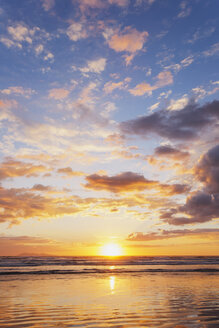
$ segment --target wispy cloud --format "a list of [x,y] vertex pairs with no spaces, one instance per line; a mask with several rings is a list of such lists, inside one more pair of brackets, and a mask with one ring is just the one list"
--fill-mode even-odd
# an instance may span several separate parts
[[7,95],[18,95],[23,96],[27,98],[28,98],[32,95],[36,93],[36,91],[31,89],[32,88],[28,88],[26,89],[21,86],[12,86],[5,89],[0,90],[0,93]]
[[90,73],[96,73],[98,74],[105,70],[106,62],[106,58],[98,58],[100,59],[88,61],[87,66],[78,69],[81,71],[81,72],[85,74]]
[[60,100],[64,99],[68,96],[70,91],[66,89],[62,88],[52,88],[54,89],[50,89],[49,92],[49,98],[52,98],[56,100]]
[[175,230],[163,230],[156,232],[144,233],[140,232],[132,233],[127,237],[127,241],[132,241],[137,242],[144,241],[163,240],[173,238],[188,237],[192,237],[204,239],[209,239],[213,238],[217,239],[219,235],[219,229],[210,229],[206,228],[208,229],[195,229],[191,230],[187,229]]
[[108,94],[113,92],[113,91],[117,89],[124,90],[128,88],[129,84],[129,83],[131,80],[132,79],[128,77],[126,78],[122,81],[116,82],[110,81],[106,83],[105,83],[104,87],[104,91]]
[[87,31],[84,24],[80,22],[73,22],[68,28],[66,32],[67,35],[71,41],[77,41],[81,39],[87,38],[88,36]]
[[171,73],[172,72],[166,71],[162,71],[164,72],[160,72],[156,77],[157,80],[155,84],[153,85],[148,84],[150,83],[146,83],[144,82],[139,84],[134,88],[129,90],[130,93],[135,96],[141,96],[147,93],[150,94],[155,90],[162,87],[169,85],[173,83],[173,77]]
[[182,1],[180,4],[180,11],[177,17],[179,18],[183,18],[188,17],[191,13],[192,9],[190,5],[189,7],[189,2],[187,1]]
[[48,11],[52,9],[53,8],[55,4],[55,0],[41,0],[42,4],[43,7],[45,11]]
[[67,177],[80,176],[84,176],[85,174],[84,172],[80,171],[73,171],[71,167],[67,167],[63,168],[59,168],[57,171],[59,173],[64,177],[69,178]]
[[219,43],[214,43],[216,44],[211,45],[207,51],[206,49],[203,53],[203,55],[207,57],[211,56],[216,55],[219,53]]
[[15,160],[11,158],[6,158],[5,161],[0,164],[0,180],[3,180],[9,178],[20,177],[24,176],[29,177],[37,176],[42,173],[50,172],[52,170],[51,169],[45,166],[40,164],[38,165],[32,163],[28,163]]

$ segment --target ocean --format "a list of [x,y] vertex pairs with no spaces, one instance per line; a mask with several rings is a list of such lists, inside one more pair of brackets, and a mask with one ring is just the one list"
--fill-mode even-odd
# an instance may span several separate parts
[[120,257],[116,258],[106,257],[0,257],[0,327],[88,327],[92,328],[105,327],[115,327],[119,328],[132,327],[177,328],[219,328],[219,257]]

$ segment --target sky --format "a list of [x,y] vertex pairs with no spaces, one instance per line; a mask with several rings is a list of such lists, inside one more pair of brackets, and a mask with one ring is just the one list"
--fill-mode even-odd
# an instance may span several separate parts
[[1,0],[0,5],[0,134],[0,255],[41,254],[64,255],[100,255],[102,247],[109,242],[121,246],[123,255],[219,255],[219,136],[218,132],[219,104],[219,61],[218,18],[219,4],[217,0],[192,0],[188,1],[162,0]]

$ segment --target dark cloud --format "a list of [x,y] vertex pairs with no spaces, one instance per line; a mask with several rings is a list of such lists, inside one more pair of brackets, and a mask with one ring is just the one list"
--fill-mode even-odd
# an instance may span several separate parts
[[167,184],[163,184],[158,181],[154,180],[150,180],[146,179],[143,175],[137,173],[129,172],[124,172],[114,176],[110,176],[94,174],[86,177],[86,179],[88,182],[84,187],[95,190],[105,190],[116,193],[120,193],[138,191],[142,191],[148,189],[155,189],[165,195],[171,195],[183,193],[188,192],[189,188],[186,184],[175,184],[171,185]]
[[122,122],[120,126],[122,133],[127,134],[131,134],[135,135],[146,136],[152,134],[156,134],[163,137],[175,140],[175,139],[188,140],[198,137],[202,129],[208,126],[214,125],[219,117],[219,101],[216,100],[199,107],[195,102],[189,104],[181,110],[172,111],[165,109],[156,112],[149,115],[140,117],[129,121]]
[[45,186],[41,184],[36,184],[30,189],[33,191],[48,192],[53,190],[54,189],[50,186]]
[[157,182],[152,180],[145,179],[143,175],[131,172],[125,172],[114,176],[110,176],[94,174],[86,177],[86,180],[89,182],[84,187],[96,190],[107,190],[116,193],[130,191],[143,190],[147,188],[151,188],[152,186],[157,184]]
[[190,156],[189,152],[183,151],[180,150],[176,148],[169,145],[163,145],[156,148],[155,149],[154,154],[157,156],[161,157],[172,158],[177,160],[181,160],[189,157]]
[[214,218],[218,218],[219,216],[219,194],[209,194],[202,192],[196,192],[187,198],[186,204],[182,207],[179,209],[189,215],[193,218],[197,218],[196,222],[204,222],[209,221]]
[[219,193],[219,145],[218,145],[208,151],[201,159],[195,169],[195,174],[199,181],[203,182],[205,186],[207,191],[211,193]]
[[191,230],[187,229],[184,229],[180,230],[164,230],[157,232],[153,232],[147,233],[145,234],[141,232],[130,233],[126,240],[131,241],[149,241],[167,239],[173,238],[184,237],[188,236],[195,237],[195,236],[204,238],[209,239],[207,238],[215,237],[215,238],[219,236],[219,229],[197,229]]
[[201,158],[195,168],[194,173],[195,178],[199,181],[203,183],[204,187],[203,190],[194,192],[188,196],[185,205],[177,207],[163,213],[162,213],[161,217],[164,221],[174,225],[181,225],[206,222],[219,218],[219,144],[211,149],[205,154]]
[[[207,222],[219,217],[219,195],[212,195],[207,193],[201,192],[197,192],[190,195],[187,199],[185,205],[179,207],[166,212],[162,214],[160,218],[166,222],[170,224],[177,225],[181,225],[197,223],[202,223]],[[179,216],[179,213],[183,213],[187,215],[184,216]]]
[[185,184],[174,184],[170,185],[166,184],[161,184],[160,187],[160,191],[162,191],[162,190],[166,192],[166,194],[172,195],[185,193],[189,192],[191,187],[189,185]]

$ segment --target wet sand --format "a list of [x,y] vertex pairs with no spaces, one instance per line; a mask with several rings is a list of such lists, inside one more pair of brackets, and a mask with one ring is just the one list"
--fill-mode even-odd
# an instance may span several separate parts
[[48,275],[13,275],[9,276],[1,275],[0,280],[0,327],[36,327],[106,327],[122,327],[185,328],[219,328],[219,275],[207,273],[158,273],[154,274],[142,273],[140,274],[118,274]]

